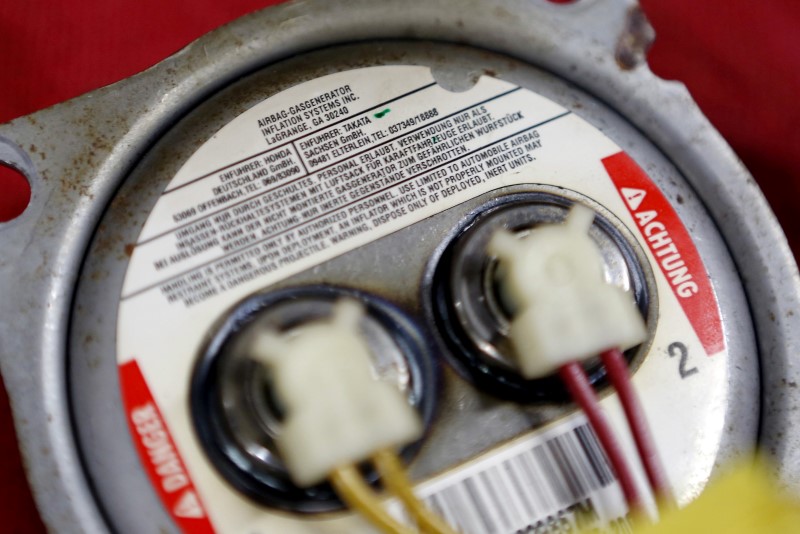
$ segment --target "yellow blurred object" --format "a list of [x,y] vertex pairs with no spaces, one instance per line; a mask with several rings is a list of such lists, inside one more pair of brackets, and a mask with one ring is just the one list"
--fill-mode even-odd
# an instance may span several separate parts
[[770,477],[766,468],[762,463],[739,464],[726,474],[712,482],[699,498],[683,509],[663,512],[661,521],[656,524],[637,524],[634,529],[635,534],[695,534],[719,533],[732,534],[787,534],[800,532],[800,502],[781,491]]

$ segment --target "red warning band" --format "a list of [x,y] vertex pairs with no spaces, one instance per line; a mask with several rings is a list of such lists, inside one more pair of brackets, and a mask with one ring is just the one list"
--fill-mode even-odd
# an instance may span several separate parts
[[214,530],[208,518],[199,496],[195,489],[163,418],[136,361],[132,360],[119,367],[127,422],[141,460],[165,507],[183,532],[194,534],[213,534]]
[[671,204],[640,167],[625,152],[620,152],[601,161],[635,221],[639,230],[708,355],[713,355],[726,349],[717,301],[707,273],[695,245]]

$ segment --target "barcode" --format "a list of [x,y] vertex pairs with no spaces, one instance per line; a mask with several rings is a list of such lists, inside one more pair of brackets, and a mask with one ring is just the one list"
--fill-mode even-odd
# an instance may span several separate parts
[[430,508],[443,517],[455,528],[465,534],[517,534],[579,531],[587,528],[618,531],[626,531],[625,507],[619,486],[610,468],[606,457],[593,432],[584,420],[580,419],[565,425],[560,425],[546,433],[532,436],[499,451],[494,451],[476,462],[417,487],[416,492]]

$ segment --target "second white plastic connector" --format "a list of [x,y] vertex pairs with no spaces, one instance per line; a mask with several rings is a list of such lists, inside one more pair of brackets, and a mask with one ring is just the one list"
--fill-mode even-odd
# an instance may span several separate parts
[[277,446],[293,480],[298,486],[307,487],[323,481],[337,467],[356,464],[368,459],[379,450],[389,447],[397,448],[419,439],[423,431],[423,426],[417,413],[408,403],[398,387],[373,377],[370,350],[358,326],[364,312],[360,303],[354,300],[341,300],[335,304],[329,318],[308,323],[283,333],[268,330],[257,333],[250,350],[250,356],[271,368],[276,397],[286,413]]
[[498,259],[497,279],[502,299],[511,311],[510,337],[521,373],[527,378],[538,378],[551,374],[565,363],[587,359],[611,348],[627,349],[641,343],[646,337],[645,325],[632,297],[619,287],[606,283],[601,252],[588,233],[594,219],[594,212],[585,206],[575,204],[563,223],[539,225],[525,234],[517,235],[505,230],[497,231],[488,244],[488,253]]

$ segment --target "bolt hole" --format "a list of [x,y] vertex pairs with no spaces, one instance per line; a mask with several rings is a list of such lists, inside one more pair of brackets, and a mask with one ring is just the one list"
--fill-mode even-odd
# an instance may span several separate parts
[[24,174],[13,166],[0,161],[0,223],[4,222],[8,222],[17,218],[23,213],[29,204],[31,196],[31,189],[30,184]]

